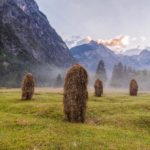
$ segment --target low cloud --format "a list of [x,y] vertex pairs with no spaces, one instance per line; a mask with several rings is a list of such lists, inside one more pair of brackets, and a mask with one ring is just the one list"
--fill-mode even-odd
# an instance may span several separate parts
[[65,40],[67,44],[70,48],[75,46],[85,44],[91,42],[93,40],[97,42],[98,44],[102,44],[111,48],[114,50],[118,50],[126,48],[130,43],[130,36],[126,35],[122,35],[124,36],[118,36],[114,38],[110,39],[98,39],[96,40],[91,38],[93,37],[89,36],[88,36],[84,38],[83,38],[79,36],[73,36],[69,39],[67,39]]
[[77,40],[77,45],[80,45],[88,43],[92,41],[92,38],[89,36],[87,36],[87,37],[78,41]]
[[91,40],[92,42],[92,38],[89,36],[88,36],[84,38],[83,38],[79,36],[73,36],[69,39],[66,39],[65,41],[69,48],[79,45],[85,44],[90,42]]
[[146,41],[146,37],[144,36],[142,36],[140,37],[142,42],[145,42]]
[[78,36],[73,36],[68,40],[66,40],[67,45],[71,48],[72,47],[79,45],[85,44],[91,42],[91,41],[95,41],[99,44],[102,44],[108,47],[114,51],[117,52],[122,52],[128,50],[126,49],[131,49],[136,47],[137,49],[137,45],[143,46],[146,40],[147,40],[145,36],[135,37],[134,35],[133,37],[128,35],[119,35],[115,37],[110,39],[98,39],[96,40],[89,36],[85,37],[85,38]]
[[130,43],[130,36],[124,35],[126,36],[118,36],[114,38],[106,40],[100,39],[97,40],[98,45],[99,44],[102,44],[109,47],[113,47],[118,49],[121,48],[126,48]]

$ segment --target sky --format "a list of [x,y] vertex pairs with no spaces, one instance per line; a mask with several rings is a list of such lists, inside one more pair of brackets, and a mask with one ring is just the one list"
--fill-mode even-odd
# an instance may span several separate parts
[[38,4],[40,9],[47,17],[49,21],[52,26],[63,39],[69,43],[74,41],[83,39],[87,40],[95,40],[99,43],[101,43],[111,47],[117,50],[136,48],[142,48],[150,46],[150,0],[36,0]]

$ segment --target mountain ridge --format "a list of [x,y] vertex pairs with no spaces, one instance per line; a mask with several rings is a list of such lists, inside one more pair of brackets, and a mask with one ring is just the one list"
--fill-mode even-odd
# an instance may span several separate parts
[[[96,41],[94,46],[92,41],[92,44],[90,41],[90,43],[77,46],[70,49],[71,52],[74,57],[82,64],[90,70],[95,71],[97,65],[100,60],[102,60],[105,62],[107,69],[108,70],[112,70],[113,66],[118,63],[121,62],[125,65],[129,67],[132,67],[136,69],[149,69],[150,67],[150,51],[145,49],[138,55],[136,55],[130,56],[122,54],[117,54],[107,47],[101,44],[97,44]],[[89,63],[90,61],[90,65]],[[98,46],[95,46],[96,45]]]
[[[45,68],[45,71],[51,73],[46,70],[50,70],[55,67],[61,68],[65,68],[75,63],[76,61],[71,54],[66,44],[49,23],[46,17],[39,9],[37,3],[33,0],[3,0],[0,4],[0,51],[1,71],[0,76],[3,80],[7,80],[4,74],[9,73],[9,70],[13,69],[15,73],[11,72],[11,76],[13,76],[17,81],[16,72],[21,77],[24,72],[32,72],[39,73],[39,70]],[[42,75],[38,75],[44,78],[47,78]],[[6,63],[8,65],[2,65]],[[18,68],[15,67],[18,66]]]
[[[56,32],[50,25],[45,15],[39,11],[39,9],[37,5],[34,0],[8,0],[1,6],[3,6],[2,19],[2,25],[7,26],[7,31],[9,28],[13,33],[14,31],[15,38],[19,40],[18,43],[19,43],[26,49],[25,51],[32,53],[33,57],[37,60],[43,62],[41,61],[46,60],[47,61],[43,63],[51,63],[54,61],[55,57],[57,57],[55,64],[59,66],[60,65],[68,63],[73,62],[73,57],[70,55],[69,50],[66,45],[60,37]],[[13,50],[14,52],[18,52],[16,44],[14,44],[13,39],[9,45],[8,43],[8,47],[11,43],[11,47],[10,47],[6,49]],[[4,45],[5,48],[6,46],[5,41],[3,41]],[[65,61],[64,60],[64,57],[65,58],[69,62]],[[2,41],[3,39],[3,33],[2,35]],[[3,29],[5,31],[6,27]],[[50,62],[48,61],[53,60]]]

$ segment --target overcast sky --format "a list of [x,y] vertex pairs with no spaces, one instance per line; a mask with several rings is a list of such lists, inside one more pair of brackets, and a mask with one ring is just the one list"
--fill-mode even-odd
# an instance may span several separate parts
[[94,39],[98,39],[109,40],[123,36],[126,38],[124,42],[130,48],[140,46],[150,46],[150,0],[36,0],[38,3],[40,8],[45,14],[47,16],[50,23],[62,37],[64,39],[68,39],[74,36],[79,36],[83,37],[90,36]]

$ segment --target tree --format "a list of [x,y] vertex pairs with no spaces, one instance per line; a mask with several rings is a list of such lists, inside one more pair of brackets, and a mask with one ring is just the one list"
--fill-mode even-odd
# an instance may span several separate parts
[[112,73],[112,76],[110,84],[111,86],[119,88],[121,87],[122,88],[127,88],[128,86],[128,82],[133,78],[137,76],[136,74],[138,73],[137,71],[130,67],[128,67],[125,65],[123,65],[120,61],[118,64],[114,66]]
[[122,66],[124,65],[120,62],[118,64],[114,66],[112,73],[111,84],[110,82],[111,86],[116,87],[120,87],[124,86],[124,78],[125,76],[124,75],[126,71],[127,73],[126,66]]
[[63,85],[63,80],[60,74],[58,74],[58,75],[55,82],[55,87],[62,87]]
[[96,79],[98,79],[103,80],[101,81],[105,83],[107,80],[107,76],[104,62],[105,61],[101,60],[100,61],[98,64],[96,71]]

